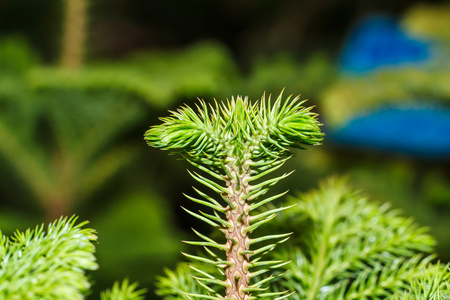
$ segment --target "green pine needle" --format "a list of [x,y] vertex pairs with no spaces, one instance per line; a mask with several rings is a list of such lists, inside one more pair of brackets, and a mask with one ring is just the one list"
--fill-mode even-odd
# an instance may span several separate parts
[[137,283],[130,284],[126,278],[123,282],[119,283],[120,282],[115,282],[112,288],[106,291],[101,293],[100,298],[102,300],[144,300],[145,289],[137,290]]
[[[249,299],[273,299],[314,300],[350,300],[365,299],[410,300],[416,299],[445,300],[450,299],[450,265],[431,264],[433,259],[434,241],[427,233],[426,229],[418,226],[409,219],[400,216],[398,211],[389,209],[388,205],[377,205],[351,189],[345,179],[331,178],[323,183],[318,190],[289,199],[286,204],[297,204],[294,208],[282,212],[271,224],[270,231],[279,229],[296,231],[287,243],[288,247],[268,253],[268,267],[252,273],[256,277],[269,274],[248,287],[248,291],[261,292]],[[170,300],[184,300],[182,293],[177,294],[177,288],[192,294],[208,293],[196,286],[192,276],[194,271],[180,267],[175,272],[167,271],[169,276],[159,279],[158,288],[159,294]],[[293,260],[287,266],[288,272],[274,275],[270,265],[284,260]],[[255,243],[276,238],[286,238],[288,235],[268,235],[251,241]],[[274,281],[269,290],[264,285],[266,281]],[[284,295],[286,288],[293,292]]]
[[204,156],[220,166],[228,155],[240,157],[249,149],[253,156],[274,157],[278,159],[291,155],[287,148],[292,147],[302,148],[306,145],[318,145],[323,138],[319,128],[315,113],[311,112],[311,108],[304,108],[302,105],[304,101],[299,101],[299,96],[292,99],[290,95],[282,105],[282,93],[272,106],[270,96],[267,100],[264,94],[259,102],[253,104],[246,98],[239,96],[224,103],[215,103],[209,106],[201,100],[196,111],[188,106],[181,107],[169,117],[162,118],[163,124],[154,126],[146,132],[145,139],[150,146],[182,153],[192,160],[202,162]]
[[[320,299],[329,300],[372,299],[394,299],[395,294],[401,294],[413,288],[412,283],[420,280],[425,275],[424,271],[430,263],[435,242],[427,233],[425,229],[418,226],[409,219],[400,216],[398,211],[389,209],[388,205],[379,206],[369,201],[358,193],[349,188],[345,180],[332,178],[322,184],[320,189],[304,195],[290,198],[287,204],[298,204],[293,208],[280,213],[279,220],[283,229],[297,229],[300,234],[292,236],[290,240],[291,246],[276,253],[277,258],[294,260],[288,267],[290,271],[281,285],[297,292],[293,299]],[[419,297],[413,299],[430,299]]]
[[0,234],[0,299],[16,300],[39,299],[60,300],[83,299],[83,295],[91,288],[85,271],[97,269],[94,253],[95,249],[93,243],[97,239],[92,229],[81,228],[87,223],[75,224],[76,218],[62,218],[52,223],[45,229],[43,225],[24,232],[18,232],[9,238]]

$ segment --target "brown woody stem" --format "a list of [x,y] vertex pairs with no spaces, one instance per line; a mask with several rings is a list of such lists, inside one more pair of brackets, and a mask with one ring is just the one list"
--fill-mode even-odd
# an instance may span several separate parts
[[244,290],[249,287],[250,275],[248,266],[250,255],[246,254],[242,255],[242,253],[248,253],[249,247],[249,239],[248,234],[245,229],[249,227],[249,207],[247,203],[246,196],[249,192],[249,188],[248,179],[250,175],[250,171],[249,166],[251,161],[247,160],[240,167],[236,159],[227,159],[228,163],[226,167],[232,178],[227,178],[227,184],[229,192],[227,196],[228,200],[232,203],[233,208],[229,206],[226,215],[230,227],[224,232],[227,240],[227,249],[226,253],[227,261],[232,263],[230,267],[226,268],[225,273],[228,286],[226,290],[226,298],[241,300],[245,300],[249,298],[249,294]]

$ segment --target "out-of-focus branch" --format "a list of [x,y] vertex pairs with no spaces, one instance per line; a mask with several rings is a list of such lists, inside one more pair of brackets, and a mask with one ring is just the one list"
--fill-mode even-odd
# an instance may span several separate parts
[[87,0],[67,0],[66,4],[64,24],[64,30],[62,42],[61,67],[68,69],[78,69],[82,64],[83,60],[86,26],[87,4]]

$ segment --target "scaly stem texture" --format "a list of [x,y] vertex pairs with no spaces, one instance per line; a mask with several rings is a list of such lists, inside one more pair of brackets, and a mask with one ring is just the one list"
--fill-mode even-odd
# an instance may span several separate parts
[[234,158],[228,158],[227,161],[231,161],[225,166],[232,177],[227,179],[227,184],[229,192],[227,196],[230,202],[234,206],[233,210],[229,205],[226,211],[226,218],[231,225],[225,232],[227,242],[226,255],[227,261],[233,263],[225,271],[227,285],[226,298],[237,299],[244,299],[245,292],[248,288],[251,277],[248,270],[249,258],[249,238],[246,229],[250,224],[250,218],[248,212],[248,205],[245,197],[249,192],[248,178],[250,177],[249,162],[245,162],[241,171],[235,163],[238,160]]
[[[264,198],[269,188],[290,174],[267,179],[264,177],[278,169],[291,156],[290,147],[302,148],[306,145],[318,145],[322,137],[315,114],[311,112],[311,108],[304,108],[298,97],[282,102],[282,93],[272,105],[270,97],[266,100],[265,95],[253,105],[247,98],[238,97],[224,103],[208,105],[201,100],[196,112],[186,105],[170,116],[162,119],[163,124],[151,127],[144,136],[149,145],[179,153],[189,162],[212,179],[194,172],[190,174],[194,179],[220,196],[220,201],[204,192],[195,189],[201,198],[187,196],[188,199],[203,205],[213,212],[195,212],[185,209],[191,215],[224,232],[225,243],[220,243],[194,230],[201,241],[190,241],[186,243],[202,246],[206,251],[205,256],[184,254],[191,259],[217,267],[218,273],[213,275],[206,266],[202,269],[191,267],[202,276],[194,277],[208,293],[202,294],[186,294],[188,298],[249,300],[262,298],[281,299],[290,296],[288,292],[270,292],[265,285],[276,276],[275,269],[284,265],[285,261],[263,260],[263,255],[274,249],[276,245],[286,240],[290,234],[276,234],[254,238],[252,232],[275,217],[278,212],[287,208],[274,208],[264,211],[264,206],[279,198],[284,193]],[[221,287],[225,289],[224,293],[219,291]]]

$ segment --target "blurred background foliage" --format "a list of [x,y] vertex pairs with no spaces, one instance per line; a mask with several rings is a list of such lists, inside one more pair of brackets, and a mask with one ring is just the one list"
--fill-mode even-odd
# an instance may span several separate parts
[[178,206],[186,201],[180,194],[189,191],[192,181],[185,171],[188,165],[146,146],[142,137],[148,126],[158,123],[158,117],[184,103],[193,103],[198,98],[221,100],[236,94],[245,94],[256,101],[263,92],[277,94],[284,88],[286,94],[301,94],[320,113],[327,136],[322,147],[298,155],[286,169],[298,170],[277,188],[305,191],[316,185],[318,180],[332,173],[349,175],[350,180],[380,202],[388,201],[431,228],[438,241],[439,259],[450,262],[450,163],[450,1],[354,1],[332,0],[308,1],[240,1],[52,0],[2,0],[0,7],[0,227],[5,234],[74,213],[89,221],[99,234],[98,256],[100,269],[91,275],[99,290],[124,276],[152,289],[155,274],[163,274],[163,266],[173,267],[183,246],[179,240],[190,234],[189,228],[204,226],[182,212]]

